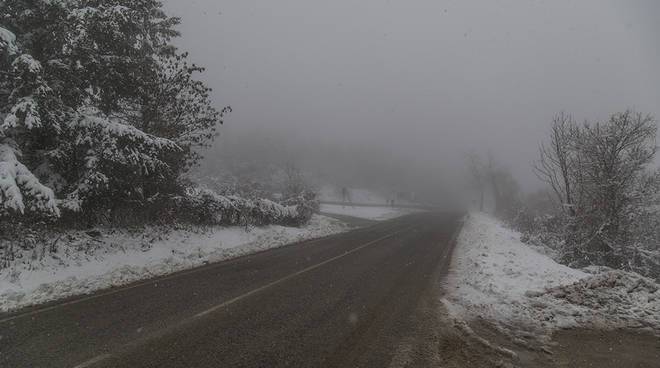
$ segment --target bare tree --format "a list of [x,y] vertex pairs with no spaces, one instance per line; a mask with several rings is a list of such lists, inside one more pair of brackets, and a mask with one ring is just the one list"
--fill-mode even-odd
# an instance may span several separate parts
[[597,228],[597,237],[606,248],[620,256],[624,254],[630,235],[631,224],[627,222],[626,209],[630,210],[634,202],[634,194],[647,167],[652,161],[657,149],[655,138],[657,130],[656,122],[652,116],[629,111],[613,114],[607,122],[584,126],[580,135],[579,150],[582,161],[581,170],[586,176],[585,184],[590,205],[586,214],[591,224]]
[[620,268],[630,256],[629,251],[632,247],[634,225],[631,220],[644,204],[639,193],[650,187],[645,177],[646,169],[652,161],[657,149],[655,140],[657,128],[653,117],[628,110],[621,113],[615,113],[606,121],[578,126],[569,115],[561,113],[554,117],[549,144],[540,146],[540,157],[535,166],[536,174],[550,186],[563,210],[566,225],[565,245],[569,251],[564,254],[574,262],[606,264]]
[[542,143],[539,149],[540,159],[534,164],[534,170],[538,178],[548,184],[556,196],[563,211],[567,212],[574,217],[576,213],[575,203],[577,194],[575,193],[577,184],[580,180],[579,175],[579,159],[575,151],[576,140],[579,135],[579,130],[571,115],[562,112],[554,116],[548,145]]

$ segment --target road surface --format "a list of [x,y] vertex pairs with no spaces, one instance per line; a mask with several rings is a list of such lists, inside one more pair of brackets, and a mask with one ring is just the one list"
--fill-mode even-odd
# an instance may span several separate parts
[[124,287],[0,316],[0,367],[348,367],[387,367],[400,349],[403,340],[410,341],[418,301],[423,296],[436,291],[429,287],[438,274],[447,269],[452,249],[452,239],[459,226],[458,215],[424,213],[407,216],[338,235],[279,248]]

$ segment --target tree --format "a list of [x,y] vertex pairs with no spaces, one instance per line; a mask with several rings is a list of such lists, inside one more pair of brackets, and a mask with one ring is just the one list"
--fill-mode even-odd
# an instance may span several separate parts
[[66,209],[94,213],[111,207],[144,201],[152,195],[176,192],[178,177],[199,159],[197,147],[208,145],[215,136],[215,127],[228,110],[218,112],[212,107],[207,86],[191,77],[204,69],[184,62],[188,54],[177,52],[170,41],[179,34],[174,28],[180,20],[164,14],[160,0],[113,0],[43,1],[7,0],[0,3],[0,19],[9,30],[0,31],[0,45],[5,55],[1,62],[12,66],[8,72],[0,72],[0,112],[3,118],[2,135],[15,141],[14,152],[21,152],[24,165],[60,198],[59,206]]
[[579,163],[574,147],[578,130],[577,126],[571,116],[562,112],[556,115],[553,119],[550,136],[550,142],[546,145],[542,143],[539,149],[540,158],[535,164],[534,169],[539,179],[547,183],[557,197],[563,211],[567,211],[570,215],[575,215],[575,208],[574,203],[576,195],[574,192],[576,189],[579,172],[576,171]]
[[635,210],[635,192],[642,183],[641,179],[648,165],[653,161],[657,148],[655,141],[657,126],[653,117],[628,110],[624,112],[612,114],[608,122],[584,125],[577,143],[582,162],[581,172],[585,173],[585,193],[588,197],[588,206],[585,210],[584,216],[588,225],[597,230],[594,234],[594,241],[599,241],[596,245],[603,249],[607,262],[613,265],[624,261],[631,236],[630,231],[632,224],[627,221],[626,211]]
[[[54,193],[51,189],[41,183],[35,175],[22,163],[18,159],[21,155],[20,145],[30,141],[29,137],[32,130],[41,128],[42,125],[34,95],[48,93],[41,77],[42,68],[40,63],[34,60],[30,55],[22,54],[16,44],[16,37],[12,32],[0,27],[0,94],[0,103],[6,108],[0,109],[0,203],[2,203],[0,214],[5,214],[9,211],[25,212],[26,208],[31,211],[44,212],[55,215],[59,215]],[[15,102],[11,107],[7,109],[8,101]]]
[[554,190],[558,202],[564,210],[567,227],[565,241],[567,261],[583,264],[599,263],[621,268],[631,256],[630,252],[634,240],[635,216],[645,204],[640,193],[646,193],[651,186],[646,171],[656,152],[655,140],[657,128],[653,117],[628,110],[621,113],[612,114],[607,121],[577,126],[569,116],[561,114],[554,118],[549,145],[541,145],[540,158],[536,166],[536,173]]
[[188,53],[181,54],[167,52],[159,58],[162,68],[155,79],[144,86],[145,90],[139,103],[128,118],[145,132],[172,140],[181,149],[170,153],[166,160],[176,175],[186,172],[200,160],[201,156],[198,149],[208,147],[216,136],[216,126],[223,123],[223,119],[231,110],[230,106],[218,111],[211,105],[210,96],[211,89],[202,82],[194,79],[195,74],[204,72],[204,68],[187,62]]

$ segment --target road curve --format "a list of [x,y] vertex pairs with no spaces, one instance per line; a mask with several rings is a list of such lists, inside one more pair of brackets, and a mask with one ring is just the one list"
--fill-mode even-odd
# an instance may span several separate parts
[[0,367],[343,367],[347,366],[386,367],[392,360],[398,345],[407,334],[417,301],[429,289],[433,276],[447,267],[453,245],[451,239],[457,230],[459,221],[457,215],[424,213],[404,217],[334,236],[295,244],[108,291],[0,316]]

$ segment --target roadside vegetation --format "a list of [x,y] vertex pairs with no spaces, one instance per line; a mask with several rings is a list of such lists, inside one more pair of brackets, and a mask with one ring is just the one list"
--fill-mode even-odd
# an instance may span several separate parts
[[[492,197],[492,212],[523,234],[522,241],[547,248],[556,260],[571,267],[604,266],[609,268],[635,272],[660,281],[660,173],[655,166],[657,125],[654,117],[630,110],[613,114],[605,121],[577,123],[570,114],[562,113],[555,116],[550,127],[547,141],[539,147],[540,156],[533,166],[537,176],[546,183],[548,189],[524,196],[509,171],[496,163],[492,156],[486,161],[474,154],[467,159],[473,187],[477,189],[477,198]],[[476,206],[484,208],[482,198]]]
[[[190,179],[191,170],[199,163],[203,149],[213,143],[218,128],[232,108],[215,108],[211,101],[211,89],[198,79],[205,69],[190,62],[188,54],[176,48],[171,41],[179,35],[176,29],[179,19],[166,15],[158,0],[68,1],[40,1],[8,0],[0,3],[0,248],[0,269],[12,263],[17,252],[58,253],[58,247],[65,239],[53,238],[46,244],[35,241],[41,234],[90,229],[100,226],[122,228],[158,225],[238,225],[247,227],[272,224],[298,226],[306,224],[317,207],[314,194],[296,177],[283,184],[279,198],[267,198],[246,194],[250,189],[219,193]],[[282,168],[283,172],[295,175],[294,171]]]
[[[578,336],[589,330],[614,331],[618,349],[640,350],[634,343],[620,340],[620,330],[630,331],[640,341],[650,344],[656,341],[660,330],[660,231],[660,174],[655,164],[657,126],[654,117],[629,110],[613,114],[605,121],[577,123],[568,113],[558,113],[552,121],[546,141],[540,145],[538,158],[532,168],[547,188],[530,194],[523,194],[511,172],[492,155],[485,157],[470,153],[466,158],[467,173],[473,192],[473,207],[478,212],[470,214],[459,237],[444,302],[459,329],[477,341],[485,341],[500,362],[507,361],[516,366],[554,366],[553,357],[563,353],[561,330],[571,329]],[[612,348],[608,338],[602,337],[591,346]],[[636,360],[653,360],[653,352],[640,351]],[[497,220],[480,212],[492,213]]]

